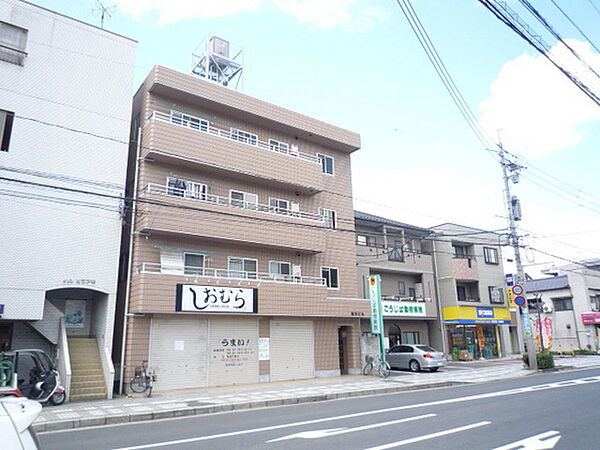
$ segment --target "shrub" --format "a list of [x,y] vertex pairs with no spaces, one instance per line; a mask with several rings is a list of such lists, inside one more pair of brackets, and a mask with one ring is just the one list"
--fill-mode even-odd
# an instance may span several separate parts
[[576,354],[587,355],[596,355],[597,353],[591,350],[585,349],[576,349],[578,350],[574,350],[575,355]]
[[[536,355],[537,364],[539,369],[547,369],[555,367],[552,353],[546,352],[537,352]],[[529,366],[528,356],[525,352],[522,357],[525,364]]]

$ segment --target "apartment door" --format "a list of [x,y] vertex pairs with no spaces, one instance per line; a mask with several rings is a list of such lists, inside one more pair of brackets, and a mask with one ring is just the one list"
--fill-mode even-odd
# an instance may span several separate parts
[[343,326],[338,328],[338,340],[339,360],[340,374],[348,374],[348,345],[347,343],[348,339],[349,327]]
[[12,322],[7,324],[0,324],[0,352],[5,350],[9,350],[11,347],[12,328],[13,326]]

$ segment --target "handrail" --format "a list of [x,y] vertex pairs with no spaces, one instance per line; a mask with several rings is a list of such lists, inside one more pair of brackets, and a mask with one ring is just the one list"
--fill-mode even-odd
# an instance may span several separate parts
[[193,266],[173,265],[168,265],[157,263],[144,262],[137,265],[137,273],[144,274],[153,274],[176,275],[198,278],[214,278],[265,282],[320,285],[326,285],[325,279],[321,277],[286,275],[258,272],[253,272]]
[[192,122],[188,120],[183,120],[177,117],[175,122],[171,114],[154,111],[150,117],[151,120],[157,120],[170,123],[174,125],[232,140],[273,152],[286,156],[296,158],[317,164],[322,164],[316,155],[300,152],[292,146],[285,150],[277,144],[269,143],[255,139],[250,140],[241,138],[234,134],[229,130],[219,128],[209,124],[207,120],[196,117],[190,116],[198,120]]
[[324,217],[315,213],[296,211],[275,207],[268,205],[233,199],[228,197],[214,195],[197,192],[191,192],[184,189],[172,187],[154,183],[149,183],[143,190],[144,193],[189,199],[223,206],[239,208],[266,213],[287,216],[296,218],[324,223]]

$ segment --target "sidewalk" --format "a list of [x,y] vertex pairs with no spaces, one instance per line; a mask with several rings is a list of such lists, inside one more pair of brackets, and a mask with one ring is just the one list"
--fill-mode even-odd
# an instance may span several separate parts
[[[426,372],[416,373],[394,370],[388,379],[382,379],[372,376],[349,376],[236,386],[155,392],[152,398],[146,398],[142,395],[90,402],[75,402],[56,407],[46,406],[34,424],[36,431],[48,431],[185,416],[205,414],[226,411],[303,403],[366,395],[380,394],[448,386],[459,384],[476,383],[524,376],[531,374],[518,359],[503,359],[491,361],[452,362],[445,368],[435,373]],[[556,365],[577,368],[600,367],[600,355],[595,356],[555,357]]]

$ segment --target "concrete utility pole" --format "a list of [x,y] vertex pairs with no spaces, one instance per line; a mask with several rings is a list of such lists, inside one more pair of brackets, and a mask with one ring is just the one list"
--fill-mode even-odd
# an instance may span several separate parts
[[[501,144],[499,144],[499,153],[501,161],[504,185],[505,201],[509,223],[510,237],[510,242],[513,248],[517,270],[516,284],[523,286],[525,280],[525,276],[520,253],[519,238],[517,234],[516,224],[516,220],[520,220],[520,208],[517,201],[513,202],[510,191],[510,181],[512,177],[513,182],[518,182],[518,170],[523,167],[509,161],[506,157],[506,153]],[[537,365],[536,352],[531,333],[531,328],[529,320],[528,304],[526,300],[523,311],[521,307],[517,307],[517,322],[519,345],[520,352],[524,352],[524,343],[526,343],[530,370],[537,370]],[[521,295],[526,299],[526,291]]]

